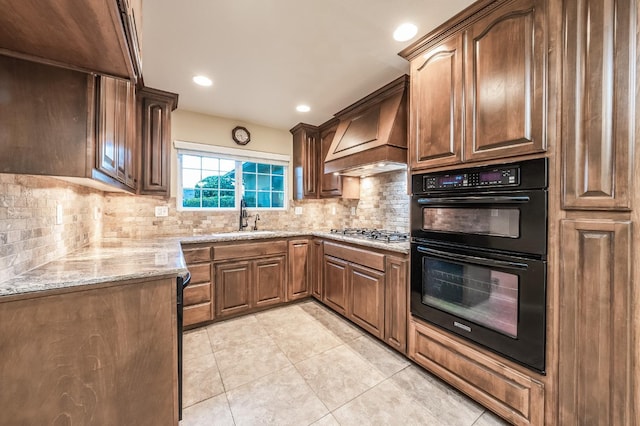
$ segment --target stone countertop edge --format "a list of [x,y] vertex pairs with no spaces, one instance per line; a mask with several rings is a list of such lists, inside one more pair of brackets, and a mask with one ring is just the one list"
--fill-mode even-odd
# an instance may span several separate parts
[[182,252],[181,244],[209,243],[295,237],[300,236],[315,236],[405,254],[409,254],[409,243],[387,243],[367,240],[326,232],[266,231],[253,233],[249,231],[178,237],[159,237],[152,239],[106,238],[88,246],[77,250],[59,259],[49,262],[10,279],[0,282],[0,297],[113,282],[151,278],[186,277],[188,272]]

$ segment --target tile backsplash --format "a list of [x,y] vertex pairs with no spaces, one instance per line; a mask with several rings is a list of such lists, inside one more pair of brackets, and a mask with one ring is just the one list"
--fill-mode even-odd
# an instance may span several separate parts
[[[208,233],[233,231],[238,229],[238,212],[186,212],[176,210],[176,200],[159,197],[107,193],[48,177],[22,175],[0,174],[0,281],[10,278],[44,263],[51,261],[102,237],[122,237],[145,238],[156,236],[201,235]],[[258,228],[265,230],[327,231],[333,228],[355,227],[382,228],[405,232],[409,230],[409,197],[406,192],[407,175],[406,170],[368,177],[361,181],[360,200],[331,199],[292,201],[286,211],[259,212]],[[155,206],[168,206],[169,215],[165,217],[155,217]],[[56,224],[56,205],[62,205],[62,224]],[[254,222],[255,212],[248,208],[250,227]],[[302,207],[302,214],[295,214],[295,207]]]
[[[101,237],[101,215],[104,197],[101,191],[72,184],[54,178],[26,175],[0,174],[0,281],[11,278],[37,266],[53,260],[90,243]],[[62,207],[61,223],[57,224],[57,205]]]

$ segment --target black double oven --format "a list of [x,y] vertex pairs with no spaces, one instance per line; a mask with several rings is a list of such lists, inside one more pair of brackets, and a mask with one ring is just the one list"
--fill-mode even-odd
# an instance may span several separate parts
[[416,175],[412,175],[411,228],[411,310],[413,315],[481,345],[533,370],[544,374],[545,366],[547,219],[547,195],[548,175],[546,158],[515,163]]

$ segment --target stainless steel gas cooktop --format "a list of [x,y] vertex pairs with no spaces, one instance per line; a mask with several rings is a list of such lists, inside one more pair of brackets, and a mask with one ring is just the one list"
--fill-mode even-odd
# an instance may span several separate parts
[[405,242],[409,241],[409,234],[405,233],[381,229],[353,228],[344,228],[342,229],[331,229],[330,233],[341,234],[347,236],[390,243],[395,242]]

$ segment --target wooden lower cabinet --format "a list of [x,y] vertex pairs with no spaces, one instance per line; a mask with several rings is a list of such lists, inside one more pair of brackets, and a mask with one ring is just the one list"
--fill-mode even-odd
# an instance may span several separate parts
[[309,296],[311,292],[312,277],[311,272],[311,249],[312,243],[307,239],[289,241],[288,252],[289,262],[288,260],[289,270],[287,293],[287,300],[291,301]]
[[250,285],[251,281],[251,262],[247,261],[233,261],[214,265],[215,286],[216,294],[215,312],[217,317],[223,317],[237,314],[251,309]]
[[252,242],[213,246],[213,263],[215,287],[215,312],[216,318],[224,318],[249,312],[256,309],[280,304],[286,302],[287,274],[287,252],[288,244],[286,240],[268,242]]
[[313,297],[319,300],[322,300],[323,296],[323,241],[319,239],[314,239],[312,242],[310,254],[311,270],[311,293]]
[[349,264],[349,276],[350,292],[348,314],[351,320],[369,332],[377,337],[382,338],[384,333],[385,281],[385,276],[384,272],[371,269],[355,264]]
[[542,383],[519,372],[475,349],[453,338],[448,334],[436,328],[412,318],[409,323],[409,341],[408,354],[409,358],[506,419],[514,425],[533,425],[538,426],[544,424],[544,387]]
[[387,256],[385,268],[385,310],[384,315],[385,321],[384,340],[389,345],[402,353],[406,353],[407,345],[407,316],[409,292],[408,287],[409,270],[408,267],[409,263],[408,259],[396,257]]
[[403,257],[382,254],[372,249],[358,248],[326,241],[323,248],[322,274],[322,302],[358,325],[373,335],[383,340],[396,350],[406,354],[407,307],[408,295],[407,291],[408,267],[408,260]]
[[45,291],[13,297],[9,296],[0,299],[0,364],[2,420],[0,424],[37,425],[77,424],[82,425],[178,425],[176,278],[165,278],[140,281],[128,281],[52,291]]
[[286,257],[283,255],[253,261],[253,283],[249,286],[252,293],[251,303],[253,307],[264,307],[279,304],[285,302],[286,266]]
[[183,290],[183,326],[188,327],[208,322],[214,319],[213,286],[213,280],[211,256],[211,247],[206,245],[183,245],[183,255],[191,275],[191,279],[190,284]]
[[347,313],[346,309],[347,305],[349,273],[347,269],[349,264],[348,262],[325,254],[323,262],[323,287],[324,292],[322,300],[324,303],[343,315]]

